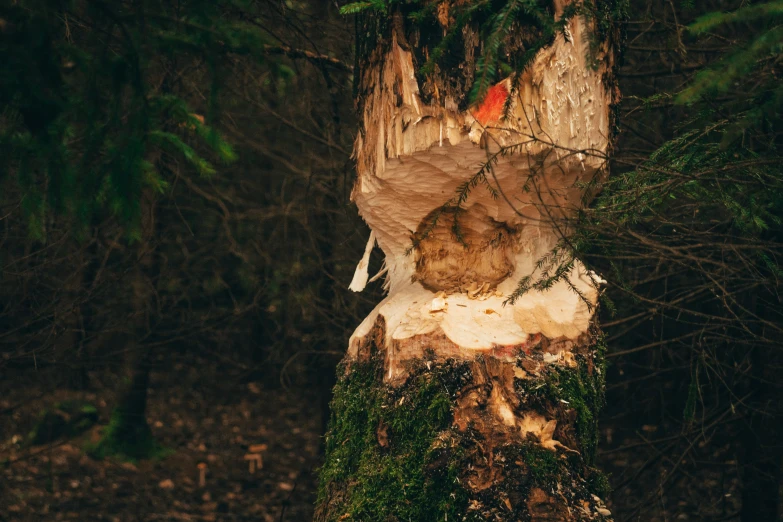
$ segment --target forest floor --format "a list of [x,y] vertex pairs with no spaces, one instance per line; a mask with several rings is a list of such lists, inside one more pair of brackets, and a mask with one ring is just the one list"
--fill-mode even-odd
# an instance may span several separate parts
[[[102,384],[99,376],[91,375],[92,390],[84,392],[55,389],[47,391],[46,381],[35,387],[34,380],[46,380],[46,372],[3,379],[0,395],[0,521],[40,521],[59,520],[120,522],[131,521],[231,521],[302,522],[311,520],[315,495],[315,473],[319,458],[321,415],[318,398],[305,389],[264,389],[259,383],[241,383],[204,360],[196,364],[174,364],[166,372],[152,371],[147,417],[154,435],[169,454],[149,461],[130,462],[111,458],[96,460],[85,451],[108,422],[113,396],[113,378]],[[99,412],[99,424],[76,438],[61,438],[45,445],[31,446],[22,443],[42,412],[68,399],[94,403]],[[261,453],[262,467],[251,474],[249,461],[244,459],[251,445],[267,445]],[[199,463],[206,464],[205,483],[199,486]]]
[[[44,370],[8,376],[0,381],[0,521],[227,521],[310,522],[313,512],[323,412],[317,391],[300,388],[264,387],[208,360],[182,360],[159,366],[151,374],[148,419],[153,432],[168,454],[154,460],[131,462],[113,458],[93,459],[85,449],[97,440],[108,421],[117,381],[115,374],[91,374],[91,389],[81,392],[57,388],[54,378]],[[667,436],[657,424],[644,424],[641,430],[633,428],[635,422],[622,415],[606,416],[602,424],[602,455],[597,465],[609,473],[615,490],[609,503],[618,521],[664,522],[675,521],[735,520],[739,503],[736,464],[731,454],[702,443],[707,454],[700,454],[697,443],[679,463],[657,450],[654,441]],[[25,441],[42,413],[59,403],[76,400],[96,405],[99,423],[77,437],[61,437],[47,444],[34,446]],[[262,468],[251,474],[246,457],[251,446],[261,446]],[[206,464],[205,483],[200,485],[199,464]]]
[[628,418],[632,411],[611,418],[607,415],[601,422],[602,439],[597,464],[602,471],[608,474],[613,491],[607,504],[614,514],[616,522],[738,522],[741,502],[739,467],[731,444],[718,442],[717,437],[689,438],[676,431],[676,427],[666,422],[654,423],[641,423]]

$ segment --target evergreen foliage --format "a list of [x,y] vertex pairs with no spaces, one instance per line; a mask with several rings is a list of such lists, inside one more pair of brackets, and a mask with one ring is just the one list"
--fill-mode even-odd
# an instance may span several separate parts
[[[291,71],[266,57],[266,38],[259,28],[228,14],[248,3],[236,0],[168,2],[24,0],[0,6],[0,58],[5,68],[0,80],[0,183],[16,183],[21,189],[32,236],[43,239],[47,214],[52,212],[74,216],[77,226],[86,226],[96,214],[109,212],[118,218],[132,238],[139,238],[141,192],[161,193],[168,186],[167,174],[156,165],[156,157],[163,151],[175,151],[202,176],[215,173],[215,162],[231,162],[236,155],[214,126],[219,122],[219,95],[222,83],[222,62],[236,55],[245,55],[268,65],[275,78],[285,78]],[[187,101],[174,95],[173,85],[182,80],[170,74],[174,63],[207,63],[211,78],[204,114],[197,114]]]
[[[358,321],[356,309],[371,306],[334,283],[351,275],[355,266],[352,245],[366,242],[356,216],[346,213],[352,114],[350,100],[350,28],[333,6],[314,0],[288,6],[273,0],[206,2],[65,2],[24,0],[0,5],[0,59],[5,67],[0,79],[0,347],[0,364],[60,365],[64,374],[73,369],[75,382],[105,364],[116,364],[125,352],[108,349],[131,340],[169,349],[221,346],[221,357],[230,351],[252,366],[264,364],[263,378],[275,383],[302,378],[307,365],[333,365],[345,332]],[[131,73],[138,57],[140,83]],[[43,110],[47,96],[55,100]],[[38,123],[38,111],[48,119]]]
[[[221,361],[234,356],[244,368],[263,368],[262,378],[275,384],[303,378],[310,367],[332,363],[333,353],[323,354],[355,322],[353,316],[335,318],[344,301],[336,300],[332,280],[322,274],[353,269],[323,247],[338,233],[331,227],[344,216],[335,210],[341,195],[336,182],[345,172],[349,135],[338,127],[342,112],[349,112],[338,86],[346,84],[343,61],[310,51],[316,47],[342,41],[341,25],[333,24],[310,46],[300,25],[310,12],[327,12],[319,1],[287,13],[276,1],[101,2],[26,0],[0,6],[0,62],[6,67],[0,76],[0,369],[27,361],[69,381],[70,372],[116,371],[120,361],[141,350],[175,354],[180,349],[199,355],[219,349]],[[145,411],[126,416],[118,408],[93,451],[96,456],[118,453],[135,458],[161,453],[145,421]],[[334,43],[338,56],[350,56],[345,45]],[[292,26],[276,32],[282,20]]]
[[[741,521],[775,519],[779,503],[780,449],[774,441],[783,413],[779,405],[780,388],[774,375],[780,370],[779,336],[783,328],[783,308],[780,301],[782,241],[781,131],[782,18],[780,1],[734,2],[730,11],[701,14],[684,9],[673,16],[693,20],[685,26],[668,25],[671,41],[664,43],[675,72],[669,82],[652,77],[652,96],[632,101],[642,121],[625,125],[637,135],[624,140],[646,151],[645,138],[657,149],[652,153],[620,156],[592,205],[573,223],[576,234],[568,244],[569,250],[605,274],[610,286],[607,292],[618,304],[616,359],[626,371],[625,382],[646,377],[645,395],[654,379],[672,395],[658,404],[646,400],[647,407],[669,409],[670,427],[659,436],[677,436],[678,454],[699,461],[692,444],[726,445],[738,457],[742,491]],[[677,486],[678,470],[659,470],[661,489]],[[636,45],[646,50],[659,47],[660,35],[639,40]],[[634,507],[641,511],[654,502],[659,494],[644,494]],[[666,139],[659,139],[646,125],[660,132]],[[636,387],[624,385],[623,395]]]
[[[454,21],[440,40],[430,51],[427,62],[421,65],[421,74],[430,74],[440,67],[448,69],[450,48],[467,26],[477,29],[480,36],[481,51],[476,61],[476,74],[470,90],[469,99],[471,103],[481,100],[491,86],[504,78],[511,77],[512,94],[518,91],[520,75],[542,48],[549,44],[556,35],[563,32],[569,19],[575,16],[583,16],[597,21],[597,31],[589,36],[591,43],[591,52],[596,50],[606,31],[625,16],[627,0],[613,0],[605,2],[574,2],[567,5],[559,18],[555,18],[552,8],[552,2],[548,0],[480,0],[475,2],[461,2],[454,5],[444,4]],[[442,14],[438,3],[426,0],[373,0],[361,2],[352,2],[340,8],[343,14],[374,13],[378,16],[388,17],[396,9],[404,9],[411,21],[418,26],[424,26],[438,19]],[[533,36],[522,45],[517,39],[521,34]]]
[[[544,290],[560,280],[565,282],[576,258],[603,257],[637,248],[660,250],[689,248],[709,234],[728,237],[742,244],[742,253],[737,253],[748,271],[766,280],[769,289],[777,287],[780,274],[778,241],[782,225],[783,187],[780,176],[781,154],[781,106],[783,102],[783,85],[780,80],[783,40],[781,2],[766,2],[745,7],[730,13],[712,13],[701,18],[688,28],[694,36],[719,29],[727,23],[757,22],[750,26],[754,31],[748,41],[710,67],[700,72],[690,84],[668,98],[672,103],[688,106],[699,103],[691,117],[680,123],[679,133],[634,170],[610,176],[600,187],[601,191],[591,207],[582,212],[574,224],[575,235],[561,240],[555,248],[537,261],[536,272],[520,281],[518,289],[508,298],[512,302],[530,290]],[[598,185],[585,186],[587,200],[597,192]],[[692,268],[692,261],[683,253],[678,261]],[[734,303],[733,291],[725,287],[721,291]],[[716,244],[714,251],[704,255],[706,260],[723,247]],[[660,95],[646,101],[652,104],[660,101]],[[619,245],[620,238],[633,244]],[[630,235],[617,235],[620,228]],[[710,266],[700,266],[708,273]]]

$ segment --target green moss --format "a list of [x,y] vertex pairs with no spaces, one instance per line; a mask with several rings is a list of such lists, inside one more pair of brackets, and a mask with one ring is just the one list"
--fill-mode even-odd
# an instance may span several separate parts
[[547,367],[540,376],[530,379],[515,379],[515,389],[522,399],[533,406],[543,410],[554,405],[575,411],[576,416],[575,427],[580,446],[580,451],[588,464],[594,463],[598,442],[597,416],[604,404],[604,379],[605,371],[601,364],[595,364],[603,358],[598,352],[595,356],[595,362],[586,360],[583,356],[578,356],[577,369],[572,369],[553,366]]
[[164,447],[155,440],[147,423],[125,418],[117,408],[112,413],[109,424],[105,427],[101,438],[96,444],[86,444],[85,449],[90,456],[100,459],[110,456],[114,456],[124,460],[136,461],[137,460],[163,458],[171,454],[172,450]]
[[98,411],[96,407],[94,405],[90,404],[84,404],[80,407],[79,411],[80,411],[85,414],[93,414],[97,415]]
[[326,443],[327,459],[321,473],[319,503],[330,502],[335,505],[330,510],[332,517],[356,520],[457,520],[457,514],[464,512],[467,496],[457,482],[460,469],[456,464],[459,459],[459,451],[447,435],[451,422],[451,397],[460,383],[459,373],[468,371],[455,365],[441,365],[429,372],[424,366],[417,368],[404,386],[393,390],[381,384],[381,360],[353,365],[349,374],[337,385],[332,406],[332,420]]
[[28,435],[28,443],[35,445],[48,443],[61,437],[73,437],[82,433],[94,425],[98,419],[98,411],[92,404],[81,401],[65,401],[54,404],[52,408],[42,411],[36,423]]
[[[544,412],[553,407],[560,408],[565,412],[572,410],[575,415],[575,428],[581,457],[587,467],[582,474],[586,479],[586,487],[590,492],[604,499],[611,491],[608,479],[601,471],[593,467],[599,441],[598,416],[605,403],[606,346],[603,334],[597,333],[594,346],[589,356],[577,355],[577,367],[572,369],[555,366],[546,367],[542,374],[532,379],[515,379],[515,388],[521,399],[534,408]],[[535,466],[547,463],[546,456],[540,457],[531,450],[531,457]]]
[[563,471],[563,467],[560,456],[555,452],[547,449],[535,444],[526,444],[521,447],[519,453],[528,468],[531,477],[536,485],[552,485],[562,479]]
[[612,490],[608,475],[598,470],[593,468],[587,478],[587,486],[590,492],[591,493],[603,499],[608,497]]
[[[474,383],[470,363],[426,361],[411,369],[409,378],[402,386],[391,388],[383,384],[381,357],[339,369],[344,376],[335,388],[330,429],[326,439],[326,459],[320,474],[317,521],[350,520],[415,521],[527,519],[527,493],[535,487],[548,491],[567,491],[571,502],[592,501],[591,494],[606,494],[607,480],[586,462],[585,454],[573,452],[553,451],[532,440],[520,443],[501,443],[485,440],[484,435],[471,426],[462,432],[453,425],[453,408],[459,391]],[[601,376],[582,359],[576,369],[551,369],[541,378],[516,381],[517,391],[524,403],[535,409],[555,407],[564,412],[574,409],[578,435],[585,449],[593,453],[597,441],[595,416],[603,400]],[[495,467],[503,469],[489,487],[473,490],[462,485],[489,477],[478,470],[486,468],[489,447]]]

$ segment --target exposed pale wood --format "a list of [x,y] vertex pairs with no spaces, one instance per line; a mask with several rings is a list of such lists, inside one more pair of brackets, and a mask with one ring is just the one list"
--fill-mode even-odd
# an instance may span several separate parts
[[[601,70],[587,67],[583,18],[571,20],[566,37],[559,35],[553,45],[540,52],[513,96],[507,120],[497,107],[478,106],[460,114],[448,99],[440,106],[426,105],[421,102],[411,54],[394,39],[376,74],[364,75],[364,133],[357,138],[355,152],[359,175],[352,196],[386,256],[389,294],[357,329],[350,342],[352,353],[380,315],[386,323],[387,343],[400,342],[422,335],[443,335],[461,350],[482,350],[524,344],[531,335],[573,339],[587,331],[592,315],[588,305],[597,302],[596,279],[578,263],[570,276],[571,282],[589,301],[585,301],[563,281],[546,292],[529,293],[510,307],[502,304],[521,278],[534,272],[536,260],[556,244],[562,219],[579,207],[582,194],[576,184],[588,182],[602,170],[609,143],[609,96],[604,90]],[[502,146],[518,145],[513,154],[501,157],[487,178],[504,196],[496,199],[483,187],[475,187],[458,218],[464,244],[452,233],[453,213],[441,213],[437,225],[432,228],[433,216],[452,198],[460,185],[476,173]],[[409,253],[414,239],[429,231],[413,253]],[[511,82],[505,81],[497,87],[508,93]],[[366,281],[366,272],[357,271],[357,281]],[[416,357],[415,351],[400,358]],[[364,286],[352,283],[352,290]]]

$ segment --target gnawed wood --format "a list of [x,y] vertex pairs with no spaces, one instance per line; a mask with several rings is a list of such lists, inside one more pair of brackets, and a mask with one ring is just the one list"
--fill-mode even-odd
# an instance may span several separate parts
[[[352,348],[381,314],[386,319],[388,342],[440,332],[461,348],[487,351],[495,345],[523,344],[529,335],[541,333],[550,338],[574,338],[587,331],[598,294],[594,278],[577,262],[569,279],[581,296],[562,281],[545,292],[528,294],[509,307],[502,304],[522,277],[535,273],[535,262],[556,244],[563,220],[581,206],[582,186],[602,172],[609,143],[609,94],[604,90],[603,69],[593,70],[585,63],[584,20],[575,18],[569,22],[569,39],[560,34],[551,46],[541,51],[522,79],[520,89],[513,94],[507,118],[502,117],[511,82],[505,81],[492,88],[480,105],[460,113],[448,99],[439,107],[422,103],[411,52],[399,45],[395,31],[387,54],[375,57],[377,66],[362,75],[364,132],[358,136],[355,147],[358,177],[352,196],[386,256],[389,294],[352,336]],[[497,198],[479,184],[460,208],[444,206],[453,198],[460,185],[471,178],[504,147],[515,146],[511,154],[500,156],[486,179],[503,197]],[[431,307],[445,299],[447,306]]]
[[[317,520],[348,520],[357,514],[379,520],[395,520],[404,513],[453,514],[459,504],[464,520],[609,520],[611,516],[596,493],[591,464],[596,445],[595,419],[603,396],[602,355],[598,352],[594,316],[601,280],[577,261],[564,279],[544,291],[531,291],[511,304],[506,302],[524,276],[541,276],[537,261],[568,234],[564,222],[582,206],[584,186],[603,174],[610,145],[610,106],[616,93],[608,91],[611,57],[598,58],[598,68],[589,67],[585,19],[575,16],[549,46],[541,50],[518,82],[505,80],[490,88],[481,102],[466,109],[453,86],[468,78],[428,77],[416,69],[416,41],[408,42],[399,15],[387,39],[365,56],[359,84],[362,127],[354,147],[358,176],[352,196],[385,256],[387,296],[352,334],[336,401]],[[406,487],[414,499],[434,488],[442,495],[443,508],[408,509]],[[453,23],[448,1],[438,2],[438,22],[445,29]],[[440,387],[447,391],[428,406],[417,403]],[[368,273],[358,270],[351,289],[363,287]],[[449,415],[431,418],[446,400]],[[458,196],[472,179],[476,187],[465,197]],[[400,498],[385,496],[389,489],[401,488]],[[367,512],[368,506],[400,512]],[[554,11],[561,13],[565,3],[557,0]],[[479,42],[466,42],[466,53]],[[351,404],[360,397],[370,405]],[[367,252],[359,267],[367,266]]]

